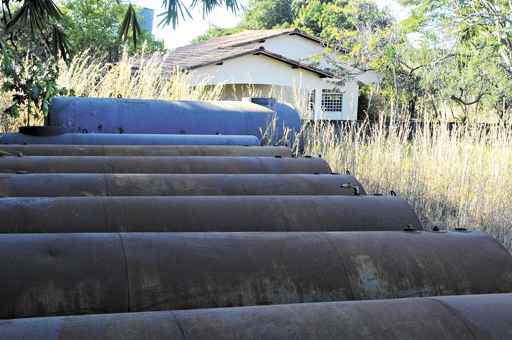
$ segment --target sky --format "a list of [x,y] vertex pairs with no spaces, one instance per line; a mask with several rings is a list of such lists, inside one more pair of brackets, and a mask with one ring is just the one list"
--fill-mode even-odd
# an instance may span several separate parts
[[[206,32],[210,26],[216,26],[226,28],[235,26],[242,20],[241,13],[233,13],[223,8],[216,8],[208,17],[203,18],[202,12],[200,6],[192,12],[192,19],[188,19],[179,23],[176,30],[169,26],[164,28],[158,27],[159,18],[155,17],[155,23],[154,34],[158,39],[162,39],[165,43],[166,47],[171,49],[189,44],[194,38]],[[404,19],[407,15],[407,10],[400,5],[394,0],[374,0],[380,8],[388,8],[392,15],[399,20]],[[132,0],[134,4],[154,9],[157,16],[162,11],[161,4],[162,0]],[[193,0],[184,0],[186,4]],[[246,3],[246,0],[242,0],[242,3]]]

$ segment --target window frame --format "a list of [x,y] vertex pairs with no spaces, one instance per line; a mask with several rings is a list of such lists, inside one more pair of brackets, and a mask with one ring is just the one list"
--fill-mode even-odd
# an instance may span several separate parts
[[337,88],[333,88],[331,89],[322,89],[321,98],[321,106],[322,112],[331,112],[329,113],[343,112],[343,100],[344,92]]

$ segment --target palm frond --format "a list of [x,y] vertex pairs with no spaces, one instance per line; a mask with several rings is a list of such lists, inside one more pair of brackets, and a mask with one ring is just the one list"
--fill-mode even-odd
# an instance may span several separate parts
[[195,8],[201,2],[202,6],[203,17],[206,17],[215,7],[219,7],[223,5],[229,10],[235,13],[240,9],[239,2],[239,0],[193,0],[191,6],[191,8]]
[[172,24],[173,28],[177,28],[176,27],[180,18],[185,21],[186,17],[191,18],[191,14],[187,6],[183,4],[181,0],[163,0],[163,5],[167,10],[159,15],[162,19],[160,22],[160,26]]
[[69,58],[69,53],[70,49],[67,41],[67,37],[63,29],[59,25],[55,24],[52,27],[52,40],[51,51],[53,55],[61,55],[65,62],[67,62]]
[[20,8],[16,11],[11,19],[6,26],[6,31],[10,31],[17,25],[21,25],[25,27],[30,27],[32,35],[34,34],[36,29],[41,31],[48,27],[53,20],[58,21],[62,18],[62,13],[54,2],[53,0],[25,0]]
[[137,18],[137,14],[132,4],[130,4],[124,18],[120,28],[121,34],[120,33],[121,38],[125,41],[129,38],[129,32],[132,31],[132,36],[134,45],[136,48],[138,38],[141,34],[141,30],[140,25]]

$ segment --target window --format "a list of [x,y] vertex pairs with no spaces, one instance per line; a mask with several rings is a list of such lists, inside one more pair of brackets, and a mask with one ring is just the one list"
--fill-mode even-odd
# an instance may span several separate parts
[[316,99],[316,90],[311,90],[308,95],[308,110],[310,113],[314,113],[315,109]]
[[336,89],[322,89],[322,94],[321,103],[322,111],[327,112],[342,112],[343,108],[343,94],[340,90]]

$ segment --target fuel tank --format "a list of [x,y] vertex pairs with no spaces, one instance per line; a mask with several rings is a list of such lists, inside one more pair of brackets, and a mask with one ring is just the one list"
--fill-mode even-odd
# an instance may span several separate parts
[[361,184],[351,175],[309,175],[295,174],[285,175],[263,174],[119,174],[38,174],[0,174],[0,197],[31,197],[88,196],[168,196],[191,195],[364,195],[365,191]]
[[[0,281],[0,318],[12,319],[20,317],[133,312],[316,302],[512,292],[512,258],[506,250],[486,234],[478,232],[435,233],[433,232],[393,232],[269,233],[138,233],[86,234],[26,234],[0,235],[0,265],[6,278]],[[479,317],[476,311],[460,301],[450,303],[463,314]],[[401,310],[382,306],[384,320]],[[367,317],[377,325],[384,321],[375,314]],[[491,315],[482,314],[482,319],[487,318],[489,324],[493,323]],[[405,324],[419,321],[409,315]],[[443,314],[430,316],[441,318],[435,322],[441,322]],[[288,311],[282,315],[298,317]],[[409,310],[414,311],[418,305],[413,304]]]
[[250,135],[209,135],[157,134],[142,134],[86,133],[66,133],[50,136],[35,136],[18,133],[8,133],[6,134],[0,134],[0,144],[57,144],[61,145],[65,144],[74,145],[249,145],[256,146],[260,145],[260,141],[256,136]]
[[149,157],[125,156],[24,156],[20,157],[9,156],[0,158],[0,173],[90,173],[254,173],[264,173],[285,174],[289,173],[330,174],[331,170],[327,162],[320,158],[288,158],[266,157],[227,157],[205,156],[153,156]]
[[30,156],[253,156],[284,157],[292,157],[290,148],[279,146],[245,146],[223,145],[114,145],[58,145],[60,144],[7,145],[0,144],[0,156],[23,156],[21,155]]
[[262,196],[253,195],[249,196],[188,196],[86,197],[58,197],[40,198],[32,197],[0,198],[0,233],[70,233],[93,232],[244,232],[257,231],[353,231],[421,229],[422,227],[414,210],[407,202],[397,197],[387,196]]
[[383,340],[405,339],[410,340],[460,340],[464,339],[483,340],[502,340],[512,338],[512,294],[474,295],[347,302],[314,303],[228,308],[204,309],[77,316],[31,318],[0,321],[0,332],[3,340],[90,340],[166,340],[170,339],[183,340],[236,340],[240,339],[325,340],[358,340],[362,339]]

